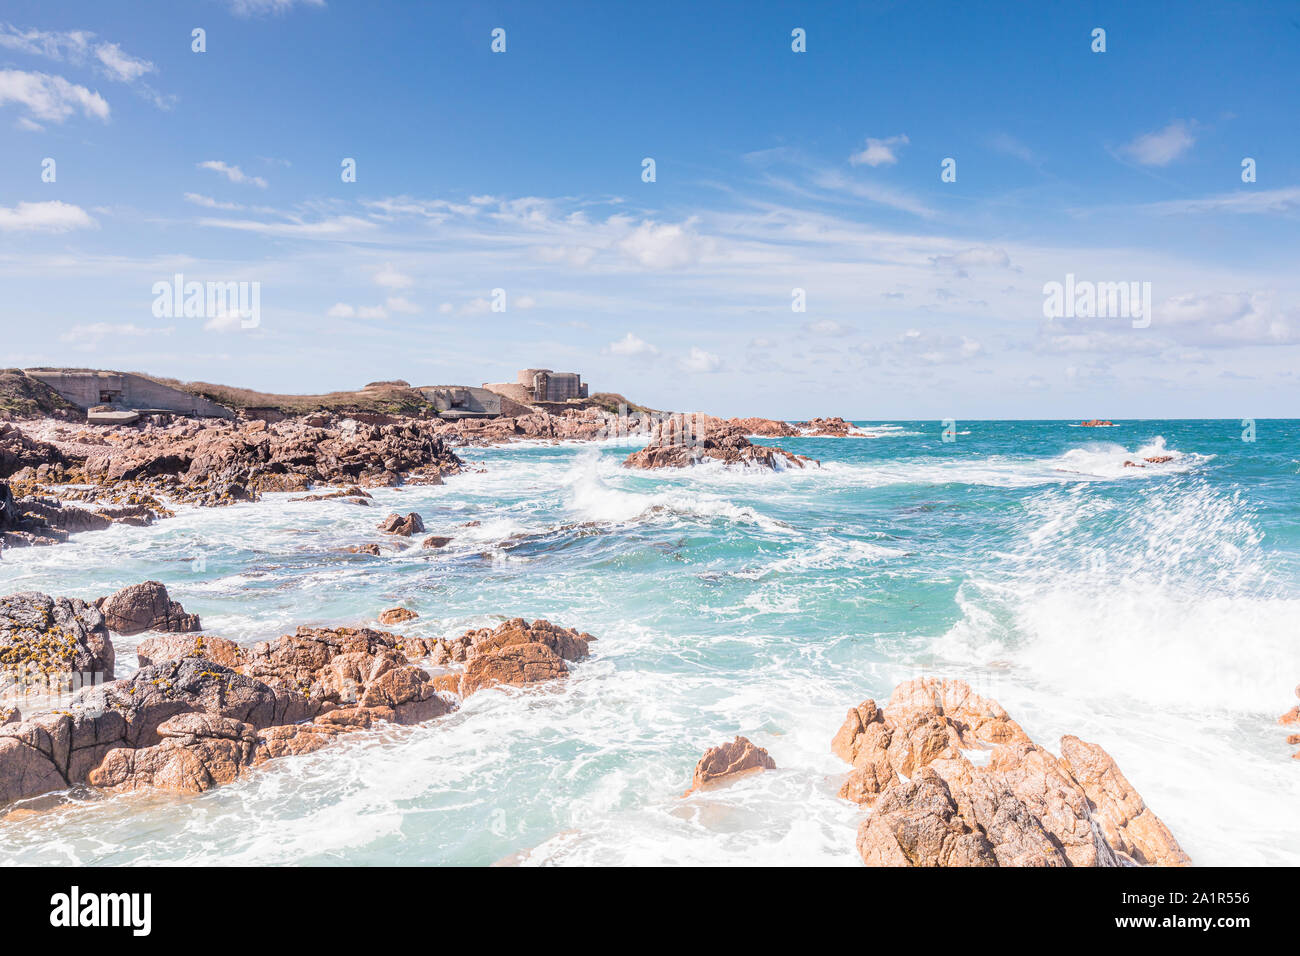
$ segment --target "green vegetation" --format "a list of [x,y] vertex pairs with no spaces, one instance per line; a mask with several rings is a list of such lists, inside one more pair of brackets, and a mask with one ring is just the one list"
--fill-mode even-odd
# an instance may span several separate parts
[[631,402],[621,394],[609,392],[600,392],[590,395],[584,404],[596,406],[609,413],[617,413],[621,405],[626,407],[627,412],[644,413],[655,413],[657,410]]
[[29,377],[20,369],[2,369],[0,373],[0,420],[34,418],[50,416],[85,418],[82,412],[43,382]]
[[230,386],[201,382],[187,382],[155,376],[145,376],[156,382],[200,396],[233,409],[272,409],[287,415],[302,415],[316,412],[349,413],[357,412],[419,417],[435,417],[435,408],[421,393],[402,381],[381,382],[373,383],[357,391],[345,391],[314,395],[293,395],[266,393]]

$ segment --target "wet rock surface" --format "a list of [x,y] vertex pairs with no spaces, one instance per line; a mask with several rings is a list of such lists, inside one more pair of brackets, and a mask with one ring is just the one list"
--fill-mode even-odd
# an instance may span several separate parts
[[687,467],[707,461],[721,462],[728,465],[751,465],[774,470],[789,467],[803,468],[810,464],[817,464],[814,460],[773,446],[756,445],[749,441],[743,428],[715,419],[703,423],[686,419],[673,419],[659,425],[644,448],[628,456],[623,463],[625,467],[646,469]]
[[[316,751],[341,735],[383,723],[414,724],[439,718],[456,708],[456,696],[497,684],[524,685],[567,674],[566,661],[585,659],[591,636],[544,621],[513,619],[495,628],[472,630],[453,641],[404,637],[367,628],[300,628],[294,633],[244,648],[226,639],[201,635],[165,634],[143,640],[137,649],[143,666],[132,676],[80,691],[65,708],[26,716],[7,706],[0,715],[0,805],[83,784],[112,791],[157,790],[194,794],[239,778],[272,758]],[[55,621],[64,631],[80,626],[76,664],[103,664],[103,655],[113,653],[101,616],[92,604],[33,593],[0,599],[0,647],[18,647],[30,642],[27,633]],[[435,676],[412,661],[431,657],[448,663],[455,658],[467,668]]]
[[[869,866],[1063,866],[1186,865],[1190,862],[1171,833],[1143,801],[1102,748],[1069,736],[1062,738],[1060,759],[1035,743],[998,703],[977,694],[963,681],[922,678],[899,685],[884,708],[869,699],[851,710],[831,743],[832,751],[852,765],[839,796],[872,808],[857,834],[858,851]],[[987,763],[979,767],[967,754],[989,751]]]
[[202,629],[199,616],[185,612],[179,603],[171,599],[165,586],[159,581],[147,581],[120,590],[109,596],[96,599],[95,606],[100,610],[109,629],[116,634],[128,636],[148,631],[181,632],[194,632]]
[[733,741],[708,749],[695,767],[691,787],[686,791],[687,795],[697,790],[706,789],[733,782],[740,777],[764,770],[776,769],[776,764],[765,749],[756,746],[747,737],[737,736]]
[[115,652],[102,615],[94,606],[75,598],[52,597],[38,592],[21,592],[0,598],[0,689],[55,689],[71,687],[74,682],[113,679]]

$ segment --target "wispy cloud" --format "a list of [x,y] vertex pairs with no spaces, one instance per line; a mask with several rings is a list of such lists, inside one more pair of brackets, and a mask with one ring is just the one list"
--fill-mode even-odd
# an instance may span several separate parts
[[57,31],[23,30],[8,23],[0,26],[0,48],[27,55],[43,57],[67,65],[87,68],[105,79],[130,86],[161,109],[169,109],[174,103],[174,97],[161,94],[142,80],[158,71],[156,65],[149,60],[129,54],[119,43],[99,39],[95,33],[83,30]]
[[989,147],[1000,154],[1012,157],[1032,166],[1040,165],[1040,159],[1034,151],[1018,139],[1006,133],[997,133],[990,136],[988,142]]
[[262,188],[267,188],[268,184],[264,178],[247,174],[238,166],[219,160],[208,160],[196,164],[198,168],[210,170],[219,173],[232,183],[252,185]]
[[297,6],[312,7],[320,8],[326,6],[324,0],[226,0],[228,6],[234,15],[244,17],[286,14]]
[[1161,129],[1140,135],[1120,148],[1121,153],[1142,165],[1163,167],[1168,165],[1185,154],[1196,143],[1191,127],[1186,121],[1174,120]]
[[224,210],[237,210],[243,208],[240,204],[220,201],[202,194],[187,191],[184,195],[185,200],[190,203],[204,208]]
[[1258,191],[1248,187],[1238,192],[1222,194],[1208,197],[1169,201],[1147,204],[1144,209],[1163,214],[1205,214],[1222,213],[1245,214],[1283,214],[1300,212],[1300,186]]
[[904,134],[894,136],[882,139],[868,137],[864,148],[850,156],[850,163],[857,165],[865,164],[874,168],[883,165],[892,165],[898,163],[898,154],[899,148],[910,144],[909,138]]
[[21,202],[12,208],[0,206],[0,232],[64,232],[76,229],[95,228],[98,223],[82,207],[55,200],[43,202]]
[[175,327],[140,326],[132,323],[119,323],[99,322],[97,323],[77,324],[59,336],[61,341],[71,343],[93,344],[101,342],[105,338],[121,338],[126,337],[139,338],[171,334]]
[[43,73],[14,70],[0,70],[0,107],[9,102],[24,106],[29,114],[29,128],[40,125],[34,121],[61,123],[79,110],[85,117],[108,121],[110,113],[109,104],[101,95],[62,77]]

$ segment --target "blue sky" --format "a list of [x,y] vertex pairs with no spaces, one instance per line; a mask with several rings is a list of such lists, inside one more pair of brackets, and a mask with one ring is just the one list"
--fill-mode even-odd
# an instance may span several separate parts
[[[497,382],[530,365],[582,371],[591,384],[658,407],[793,417],[832,413],[861,418],[1300,416],[1300,270],[1296,269],[1300,215],[1300,3],[853,4],[373,3],[246,0],[33,3],[9,0],[0,19],[0,260],[0,365],[73,364],[125,369],[281,391],[333,390],[396,377],[420,384]],[[260,282],[261,322],[253,329],[223,316],[156,318],[152,286],[180,272],[189,280]],[[1045,318],[1043,285],[1070,275],[1093,282],[1151,282],[1153,308],[1148,328],[1121,318]],[[357,160],[357,182],[340,181],[342,158]],[[491,30],[506,29],[506,52],[491,52]],[[806,30],[807,53],[791,51],[792,29]],[[941,182],[940,162],[956,159],[956,182]],[[191,52],[193,28],[206,30],[206,53]],[[1242,158],[1256,160],[1257,181],[1242,182]],[[643,158],[655,159],[656,182],[642,182]],[[805,290],[806,312],[792,312],[792,289]],[[1106,29],[1106,52],[1091,50],[1095,27]],[[492,312],[493,289],[505,289],[506,312]],[[56,160],[55,182],[41,181],[44,159]]]

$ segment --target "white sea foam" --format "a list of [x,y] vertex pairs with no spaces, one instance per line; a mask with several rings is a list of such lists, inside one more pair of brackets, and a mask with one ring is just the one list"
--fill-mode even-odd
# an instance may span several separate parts
[[[363,624],[397,601],[420,611],[405,632],[444,637],[513,616],[544,617],[597,634],[596,654],[563,682],[529,691],[486,691],[432,725],[362,732],[316,754],[273,762],[241,781],[184,802],[160,795],[111,796],[6,825],[0,863],[375,863],[857,863],[853,835],[863,811],[835,796],[845,768],[828,747],[846,707],[920,673],[965,677],[999,701],[1045,747],[1067,731],[1102,744],[1198,863],[1293,863],[1300,859],[1300,780],[1275,720],[1300,676],[1300,611],[1247,501],[1214,483],[1218,468],[1154,441],[1142,448],[1092,441],[1054,457],[965,455],[963,445],[903,461],[834,463],[818,471],[757,474],[705,467],[654,473],[624,471],[610,449],[489,449],[481,455],[487,470],[429,488],[375,489],[372,507],[271,497],[256,505],[187,510],[152,527],[83,534],[56,548],[4,552],[0,594],[29,587],[90,598],[143,578],[159,578],[212,632],[245,641],[270,638],[301,623]],[[961,524],[935,529],[958,512],[916,513],[890,528],[902,495],[871,490],[900,483],[954,485],[953,498],[1015,505],[994,551]],[[780,770],[681,799],[700,752],[739,733],[770,750]],[[421,512],[431,533],[453,536],[447,548],[427,551],[408,541],[378,558],[340,552],[343,545],[385,540],[375,526],[388,511]],[[1124,458],[1176,455],[1167,465],[1124,469]],[[138,639],[118,641],[125,669]],[[882,607],[867,626],[854,611]]]
[[[1027,524],[1018,547],[970,574],[956,595],[962,618],[932,644],[937,667],[980,673],[997,685],[990,691],[1038,739],[1050,744],[1055,734],[1074,733],[1102,744],[1198,861],[1279,862],[1292,857],[1257,840],[1261,820],[1268,820],[1278,841],[1300,844],[1300,825],[1288,809],[1300,795],[1300,779],[1283,771],[1287,754],[1273,719],[1284,709],[1300,672],[1300,598],[1274,581],[1254,515],[1240,498],[1192,477],[1174,487],[1153,488],[1139,500],[1105,501],[1074,488],[1048,491],[1029,501]],[[990,673],[985,665],[997,661],[1002,668]]]
[[625,523],[650,519],[689,518],[708,520],[718,519],[754,525],[768,531],[789,531],[788,527],[761,514],[753,508],[736,505],[721,497],[669,490],[651,493],[641,493],[616,487],[616,482],[629,480],[628,473],[608,467],[602,471],[602,460],[594,450],[584,450],[577,458],[565,479],[570,510],[586,520]]

